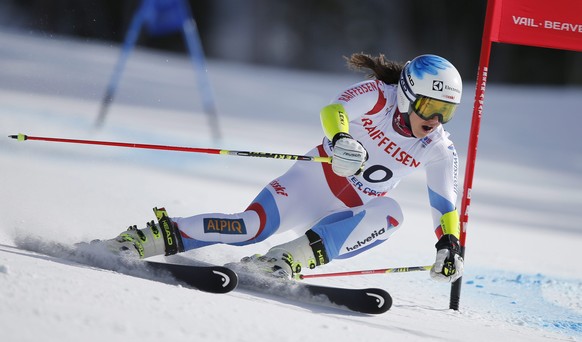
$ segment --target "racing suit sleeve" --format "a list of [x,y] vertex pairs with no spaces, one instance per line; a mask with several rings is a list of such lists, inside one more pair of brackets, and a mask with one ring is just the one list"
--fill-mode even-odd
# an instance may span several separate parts
[[458,238],[460,237],[459,215],[456,207],[458,179],[458,159],[457,154],[452,143],[447,146],[441,145],[439,156],[426,165],[427,184],[428,188],[429,198],[435,230],[435,233],[439,239],[442,235],[451,234]]

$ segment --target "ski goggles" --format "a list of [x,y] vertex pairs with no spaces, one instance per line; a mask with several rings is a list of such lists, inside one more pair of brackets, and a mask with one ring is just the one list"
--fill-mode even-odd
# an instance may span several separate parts
[[439,121],[443,124],[449,121],[454,115],[455,109],[456,111],[457,104],[440,100],[435,99],[423,96],[418,96],[416,100],[412,103],[409,110],[409,115],[412,110],[421,118],[425,120],[429,120],[437,116]]

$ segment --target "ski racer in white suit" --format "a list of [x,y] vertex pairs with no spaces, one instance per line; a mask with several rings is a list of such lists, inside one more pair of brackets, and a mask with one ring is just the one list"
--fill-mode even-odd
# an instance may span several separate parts
[[403,65],[385,59],[383,55],[376,57],[355,53],[347,61],[353,68],[371,70],[373,78],[348,87],[320,112],[324,136],[323,143],[306,154],[332,157],[332,164],[298,161],[284,174],[270,182],[243,212],[233,214],[209,213],[186,217],[172,217],[172,236],[179,244],[174,248],[152,233],[152,224],[141,230],[134,228],[107,242],[111,248],[137,254],[141,258],[162,254],[171,254],[213,244],[247,245],[262,241],[277,232],[293,230],[304,234],[297,239],[270,249],[266,254],[244,258],[243,262],[280,276],[292,276],[304,267],[313,268],[339,258],[349,258],[385,242],[403,223],[403,214],[397,202],[388,195],[403,178],[420,169],[425,171],[434,224],[433,229],[438,239],[436,260],[430,275],[436,280],[452,282],[462,275],[463,261],[459,253],[459,216],[456,209],[458,158],[454,147],[442,125],[452,118],[462,92],[462,80],[454,66],[442,57],[431,55],[422,55]]

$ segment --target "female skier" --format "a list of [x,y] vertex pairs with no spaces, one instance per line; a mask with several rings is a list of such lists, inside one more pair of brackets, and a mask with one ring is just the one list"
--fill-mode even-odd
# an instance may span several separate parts
[[168,255],[218,243],[245,245],[260,242],[277,232],[292,230],[305,234],[292,241],[273,247],[265,254],[243,258],[242,263],[281,277],[292,277],[304,267],[313,268],[336,259],[352,257],[384,242],[402,225],[403,215],[399,204],[387,195],[404,177],[420,169],[425,169],[436,238],[436,262],[430,272],[433,279],[452,283],[463,274],[463,260],[459,254],[459,216],[456,209],[458,160],[455,149],[442,125],[451,120],[462,95],[462,80],[456,68],[444,58],[434,55],[421,55],[403,65],[386,59],[381,55],[374,57],[363,54],[354,54],[347,61],[353,69],[370,69],[371,79],[352,85],[321,110],[320,115],[324,134],[323,143],[310,151],[309,155],[332,156],[331,164],[296,162],[286,173],[269,183],[243,212],[233,214],[211,213],[185,217],[167,217],[164,210],[156,212],[162,227],[151,222],[142,230],[134,226],[114,239],[105,241],[109,248],[141,258],[164,254]]

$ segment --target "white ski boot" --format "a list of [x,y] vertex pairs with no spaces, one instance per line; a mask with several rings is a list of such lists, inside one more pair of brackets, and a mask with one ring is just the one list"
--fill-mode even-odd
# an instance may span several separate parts
[[145,229],[137,229],[137,226],[130,226],[127,231],[122,233],[114,239],[102,241],[112,251],[117,254],[138,258],[142,259],[157,255],[170,255],[185,251],[184,250],[181,237],[177,227],[168,216],[164,208],[153,208],[159,223],[158,225],[153,221],[147,223]]
[[318,235],[310,230],[304,235],[292,241],[273,247],[264,255],[256,254],[242,259],[238,266],[242,267],[245,271],[256,272],[279,278],[295,278],[305,266],[311,269],[328,262],[322,242]]

